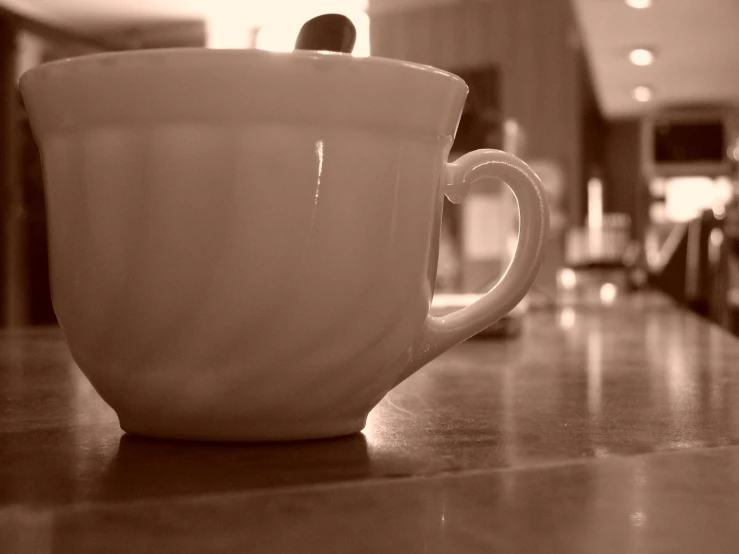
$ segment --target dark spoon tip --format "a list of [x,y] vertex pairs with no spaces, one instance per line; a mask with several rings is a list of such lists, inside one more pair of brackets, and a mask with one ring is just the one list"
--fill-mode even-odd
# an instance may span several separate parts
[[351,53],[356,40],[356,29],[349,18],[340,14],[324,14],[311,19],[303,25],[298,35],[295,45],[295,50],[305,50],[328,51],[344,53]]

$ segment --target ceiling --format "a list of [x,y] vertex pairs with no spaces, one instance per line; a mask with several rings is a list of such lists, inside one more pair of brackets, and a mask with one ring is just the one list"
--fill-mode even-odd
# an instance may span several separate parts
[[[668,105],[675,104],[724,103],[739,105],[739,0],[654,0],[651,9],[631,9],[621,0],[573,0],[583,33],[598,96],[604,113],[611,117],[631,115],[647,107],[631,99],[631,92],[637,85],[653,86],[655,103]],[[653,65],[646,67],[633,66],[627,59],[628,51],[639,46],[656,50],[657,57]]]
[[[600,105],[607,117],[614,118],[632,116],[655,104],[739,103],[739,0],[655,0],[652,8],[640,10],[627,7],[622,0],[572,0],[582,30]],[[243,21],[246,26],[258,25],[264,19],[285,14],[285,0],[257,1],[209,0],[0,0],[0,4],[46,21],[78,30],[98,28],[112,22],[140,23],[170,19],[203,18],[220,12],[232,21]],[[369,4],[369,12],[394,11],[434,4],[471,0],[321,0],[327,5],[360,7]],[[655,63],[647,67],[638,67],[628,63],[627,54],[633,47],[650,47],[658,53]],[[632,88],[639,85],[648,85],[654,89],[654,103],[641,105],[631,97]],[[289,8],[291,13],[311,3],[292,1]]]

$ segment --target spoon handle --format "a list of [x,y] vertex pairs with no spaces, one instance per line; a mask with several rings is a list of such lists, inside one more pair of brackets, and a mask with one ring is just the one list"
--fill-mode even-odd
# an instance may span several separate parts
[[316,50],[351,53],[356,39],[356,30],[350,19],[340,14],[324,14],[309,20],[302,27],[298,35],[295,45],[295,50]]

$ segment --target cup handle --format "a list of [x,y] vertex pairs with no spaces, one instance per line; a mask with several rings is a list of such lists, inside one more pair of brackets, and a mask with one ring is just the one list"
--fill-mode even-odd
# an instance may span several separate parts
[[474,151],[464,155],[454,162],[447,164],[447,181],[445,194],[453,203],[459,203],[467,196],[471,185],[479,178],[495,178],[504,182],[513,192],[517,200],[520,218],[519,235],[515,253],[509,265],[501,278],[485,295],[474,303],[448,315],[437,317],[429,314],[407,370],[402,380],[448,349],[488,327],[505,315],[521,301],[532,285],[541,265],[543,250],[549,227],[549,213],[545,192],[539,178],[526,163],[511,154],[497,150],[484,149]]

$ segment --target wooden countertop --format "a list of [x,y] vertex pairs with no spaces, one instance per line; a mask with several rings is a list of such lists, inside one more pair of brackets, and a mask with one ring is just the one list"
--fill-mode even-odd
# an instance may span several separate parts
[[735,552],[739,543],[739,340],[678,307],[660,295],[647,293],[620,298],[611,306],[576,305],[531,313],[522,336],[512,340],[473,340],[455,348],[392,391],[372,413],[365,432],[345,439],[283,444],[206,444],[163,441],[123,435],[112,410],[104,404],[72,361],[60,330],[53,328],[0,331],[0,550],[5,553],[89,552],[410,553],[519,553]]

